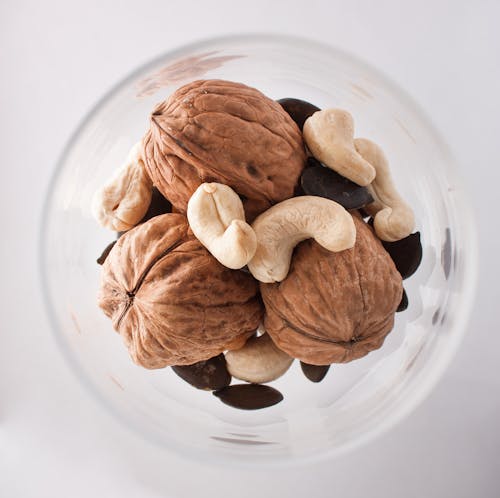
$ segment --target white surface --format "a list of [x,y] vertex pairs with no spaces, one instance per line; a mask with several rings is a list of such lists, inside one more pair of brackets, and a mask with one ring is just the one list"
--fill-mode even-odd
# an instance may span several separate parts
[[[494,1],[322,1],[213,1],[208,2],[151,0],[138,2],[1,0],[0,7],[0,141],[2,178],[0,188],[2,284],[0,290],[0,497],[110,497],[278,496],[343,497],[495,497],[499,495],[500,449],[500,391],[497,287],[499,243],[497,219],[499,170],[500,60],[499,3]],[[57,157],[81,117],[104,91],[135,67],[171,47],[207,36],[244,31],[273,31],[307,36],[342,47],[378,67],[414,96],[442,132],[461,163],[479,223],[481,265],[479,291],[468,334],[454,362],[431,396],[411,415],[389,433],[353,453],[312,467],[258,474],[232,471],[185,462],[136,438],[100,408],[77,381],[56,348],[40,299],[36,257],[41,203]]]

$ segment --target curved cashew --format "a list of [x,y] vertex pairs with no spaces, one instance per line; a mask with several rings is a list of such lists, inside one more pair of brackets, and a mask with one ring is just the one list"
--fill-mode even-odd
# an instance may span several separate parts
[[109,179],[107,183],[94,194],[92,202],[92,212],[97,221],[103,226],[115,231],[126,231],[136,226],[146,213],[151,201],[153,184],[146,171],[141,154],[142,145],[140,141],[131,149],[123,166]]
[[230,374],[235,378],[249,382],[256,383],[264,383],[272,381],[283,375],[289,368],[293,362],[293,358],[289,356],[276,346],[269,335],[266,333],[258,337],[253,337],[248,340],[243,347],[237,350],[229,351],[225,355],[227,367]]
[[368,187],[375,201],[364,208],[368,213],[374,215],[374,228],[376,233],[379,238],[385,241],[397,241],[411,234],[414,229],[415,222],[414,215],[412,210],[398,193],[392,180],[387,159],[382,150],[378,145],[367,139],[359,138],[354,140],[355,147],[364,158],[373,165],[376,170],[376,176],[372,184]]
[[248,265],[249,270],[257,280],[266,283],[279,282],[286,278],[289,270],[293,249],[301,241],[310,238],[314,238],[316,242],[330,251],[337,252],[353,247],[356,236],[356,230],[352,217],[340,204],[328,199],[312,196],[302,196],[289,199],[275,205],[257,217],[252,226],[257,237],[257,251]]
[[245,221],[245,215],[242,203],[238,195],[228,186],[218,183],[202,183],[190,198],[187,208],[187,217],[192,231],[199,240],[219,262],[231,269],[239,269],[246,265],[253,256],[258,245],[254,231]]
[[352,116],[346,111],[339,109],[326,109],[315,113],[306,120],[303,129],[303,135],[308,148],[314,157],[336,172],[361,186],[366,186],[372,182],[376,173],[374,167],[357,152],[353,144],[354,130],[354,124]]

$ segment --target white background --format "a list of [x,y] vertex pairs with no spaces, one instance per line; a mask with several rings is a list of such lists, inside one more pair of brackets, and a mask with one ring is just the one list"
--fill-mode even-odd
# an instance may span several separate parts
[[[102,0],[58,1],[0,0],[0,278],[0,497],[72,497],[260,497],[500,497],[500,337],[497,281],[499,274],[498,204],[500,112],[500,2],[451,0],[389,1],[252,0],[248,1],[143,0],[112,2]],[[430,115],[458,157],[478,219],[481,265],[478,294],[467,336],[451,367],[428,399],[415,412],[387,434],[355,452],[314,466],[256,474],[192,464],[151,446],[129,433],[89,397],[57,350],[40,298],[36,253],[41,204],[58,155],[75,126],[103,92],[138,65],[175,46],[207,36],[244,31],[264,31],[297,34],[333,44],[355,54],[378,67],[409,92]]]

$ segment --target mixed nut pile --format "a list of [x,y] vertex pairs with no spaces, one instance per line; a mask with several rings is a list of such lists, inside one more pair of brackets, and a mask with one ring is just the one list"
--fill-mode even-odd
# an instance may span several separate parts
[[[211,390],[222,402],[241,409],[257,409],[273,405],[284,399],[281,393],[266,384],[282,376],[297,358],[306,377],[315,383],[323,380],[331,364],[353,361],[380,347],[393,327],[395,312],[405,310],[409,303],[401,281],[416,272],[422,256],[419,232],[414,232],[414,214],[394,187],[385,155],[378,145],[367,139],[355,138],[352,115],[341,109],[320,109],[305,101],[290,98],[274,101],[247,85],[223,80],[198,80],[181,87],[152,111],[148,133],[130,152],[124,166],[94,195],[93,212],[100,224],[118,233],[118,239],[107,247],[97,262],[103,265],[98,303],[123,339],[134,362],[148,369],[170,367],[182,378],[198,389]],[[230,385],[233,377],[248,383]]]

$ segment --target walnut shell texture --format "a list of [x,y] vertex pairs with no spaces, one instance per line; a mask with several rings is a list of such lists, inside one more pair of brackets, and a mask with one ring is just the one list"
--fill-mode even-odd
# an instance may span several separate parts
[[114,328],[121,334],[132,358],[137,364],[150,369],[160,368],[171,365],[187,365],[213,357],[225,350],[241,348],[261,322],[263,311],[258,285],[250,275],[224,267],[203,247],[190,231],[185,216],[178,214],[165,214],[153,218],[123,235],[117,242],[103,265],[98,302],[105,314],[112,319]]
[[292,197],[306,160],[305,150],[301,132],[295,123],[277,102],[270,99],[257,90],[240,83],[221,80],[198,80],[179,88],[165,101],[156,106],[151,115],[150,128],[143,139],[145,164],[153,183],[161,192],[181,212],[185,213],[188,199],[202,182],[218,182],[230,186],[242,197],[249,222],[273,204]]
[[310,364],[319,365],[348,362],[362,357],[371,351],[381,347],[386,336],[393,328],[395,312],[401,300],[403,290],[401,277],[388,254],[369,226],[357,217],[353,217],[358,232],[354,248],[337,253],[329,252],[312,240],[305,241],[296,248],[289,274],[282,283],[261,284],[261,293],[266,309],[264,326],[278,347],[290,355]]

